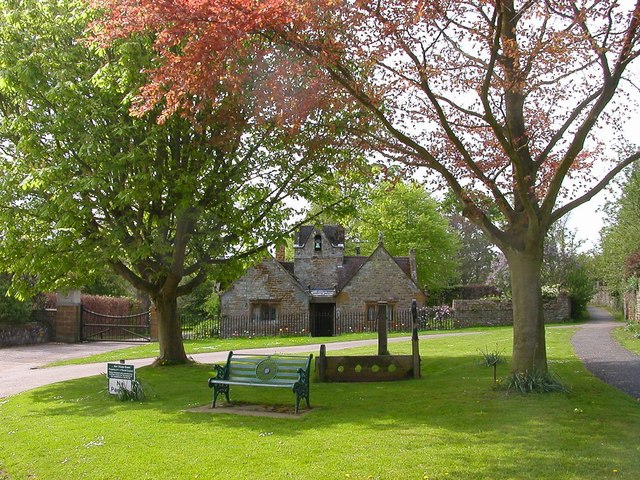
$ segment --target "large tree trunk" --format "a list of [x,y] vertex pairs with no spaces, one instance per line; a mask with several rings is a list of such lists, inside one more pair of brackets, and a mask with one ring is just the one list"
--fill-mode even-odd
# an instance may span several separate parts
[[513,309],[514,328],[513,335],[513,352],[511,368],[512,373],[547,373],[547,367],[543,307],[541,288],[542,246],[534,251],[509,250],[505,253],[510,267]]
[[154,300],[158,315],[158,326],[159,356],[154,365],[162,365],[183,364],[189,362],[184,349],[181,327],[177,313],[177,297],[159,295]]

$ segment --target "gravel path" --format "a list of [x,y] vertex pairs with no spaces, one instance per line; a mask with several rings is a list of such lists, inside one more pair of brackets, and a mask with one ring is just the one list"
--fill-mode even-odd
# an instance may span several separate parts
[[603,381],[640,400],[640,356],[620,346],[618,342],[611,337],[611,330],[621,324],[614,321],[611,315],[605,309],[594,307],[589,307],[590,321],[577,331],[571,339],[575,353],[583,362],[588,370]]

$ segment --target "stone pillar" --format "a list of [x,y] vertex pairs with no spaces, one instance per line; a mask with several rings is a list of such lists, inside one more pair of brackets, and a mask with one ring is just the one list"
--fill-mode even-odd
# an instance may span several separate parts
[[55,321],[55,332],[54,341],[66,343],[76,343],[81,341],[81,292],[78,290],[72,290],[68,292],[57,292],[57,309]]
[[150,310],[150,333],[151,341],[158,341],[158,317],[157,308],[153,304]]

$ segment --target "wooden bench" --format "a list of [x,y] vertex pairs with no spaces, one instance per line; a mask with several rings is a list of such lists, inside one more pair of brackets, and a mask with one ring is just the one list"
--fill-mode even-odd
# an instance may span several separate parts
[[295,404],[295,411],[297,415],[300,401],[304,398],[309,409],[310,366],[313,355],[303,356],[273,355],[235,354],[230,350],[225,366],[213,365],[217,375],[208,379],[208,386],[213,389],[213,397],[211,408],[215,408],[216,401],[219,394],[223,393],[229,403],[229,385],[283,388],[291,388],[296,397]]

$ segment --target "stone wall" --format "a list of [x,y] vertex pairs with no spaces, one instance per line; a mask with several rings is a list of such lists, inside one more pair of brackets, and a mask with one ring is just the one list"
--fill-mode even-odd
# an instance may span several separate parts
[[[453,300],[454,319],[456,327],[483,326],[512,325],[513,323],[512,305],[510,301],[472,300]],[[545,323],[556,323],[569,321],[571,312],[569,296],[561,295],[555,300],[544,303],[544,313]]]
[[[319,288],[324,289],[334,287],[338,282],[338,266],[343,264],[344,249],[343,246],[333,246],[330,240],[322,230],[317,230],[311,234],[305,245],[295,247],[294,264],[294,268],[295,274],[301,285],[305,288],[311,287],[312,289]],[[320,233],[322,240],[322,247],[321,251],[316,251],[314,247],[314,236]]]
[[598,285],[594,294],[590,302],[596,305],[607,307],[619,310],[623,308],[623,303],[619,297],[615,296],[615,297],[610,294],[606,287],[602,285]]
[[[227,317],[242,317],[246,319],[247,325],[235,326],[236,330],[252,332],[259,326],[251,318],[251,307],[253,303],[270,302],[276,303],[279,317],[308,312],[309,308],[309,296],[288,272],[273,259],[268,259],[247,270],[246,274],[235,282],[221,295],[221,310],[223,315]],[[223,337],[233,336],[233,332],[227,331],[220,331]],[[265,323],[260,320],[261,328],[266,328]],[[258,329],[256,335],[262,330]]]
[[51,340],[52,334],[51,326],[45,322],[29,322],[22,324],[0,324],[0,347],[17,346],[46,343]]
[[419,306],[423,306],[426,300],[425,295],[403,271],[388,253],[383,248],[379,247],[370,258],[343,289],[336,299],[336,305],[338,313],[343,312],[365,311],[365,303],[372,303],[385,302],[394,306],[395,310],[407,310],[411,308],[412,300],[417,300]]

